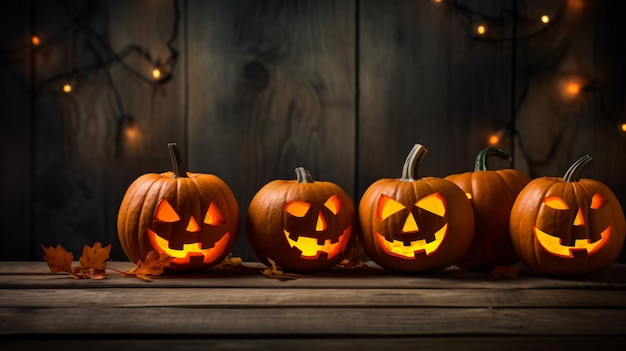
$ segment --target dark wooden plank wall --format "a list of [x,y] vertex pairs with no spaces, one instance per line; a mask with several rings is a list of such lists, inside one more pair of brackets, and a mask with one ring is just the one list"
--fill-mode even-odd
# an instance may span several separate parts
[[[626,204],[623,161],[626,139],[617,129],[618,120],[626,120],[625,49],[619,33],[625,33],[621,2],[597,1],[454,1],[408,0],[389,2],[370,0],[336,1],[62,1],[12,2],[0,16],[2,139],[10,145],[2,175],[2,190],[8,202],[3,206],[0,260],[40,259],[39,244],[54,245],[60,243],[78,255],[83,245],[99,241],[113,244],[112,257],[124,260],[115,229],[116,212],[127,185],[143,173],[164,171],[170,168],[166,145],[171,140],[180,143],[190,171],[216,174],[226,181],[237,195],[243,216],[253,194],[271,179],[292,178],[295,166],[307,166],[316,179],[335,181],[357,200],[367,186],[380,177],[398,177],[405,155],[416,141],[430,149],[420,174],[438,176],[472,170],[475,154],[486,145],[488,136],[503,130],[499,146],[514,151],[516,167],[533,176],[562,174],[570,163],[587,152],[598,160],[586,175],[602,180],[614,190],[622,204]],[[589,83],[578,100],[562,101],[554,85],[567,73],[581,74]],[[512,13],[514,4],[522,17],[536,18],[544,12],[559,20],[544,28],[537,22],[518,21],[515,34]],[[171,79],[156,85],[150,74],[155,63],[162,63],[165,77],[171,68]],[[233,253],[254,261],[242,231]],[[28,50],[32,31],[41,36],[42,44],[33,51]],[[476,24],[488,23],[487,36],[478,39],[474,33]],[[560,14],[566,5],[580,3],[583,7]],[[71,94],[61,93],[66,80],[75,88]],[[125,124],[133,122],[137,133],[128,135]],[[79,70],[113,60],[103,68]],[[506,162],[492,162],[493,167],[506,167]],[[175,54],[175,65],[166,64]]]

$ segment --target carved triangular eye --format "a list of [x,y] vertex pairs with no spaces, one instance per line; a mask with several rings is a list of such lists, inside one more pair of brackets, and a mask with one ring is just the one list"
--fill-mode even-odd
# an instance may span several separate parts
[[285,204],[285,210],[290,214],[297,217],[304,217],[308,211],[311,205],[309,203],[302,201],[295,200]]
[[416,206],[441,217],[445,215],[446,211],[446,207],[444,197],[439,193],[434,193],[419,200],[416,204]]
[[333,195],[325,202],[324,206],[330,210],[334,215],[336,215],[340,212],[341,208],[341,200],[338,195]]
[[167,222],[175,222],[180,220],[180,217],[170,204],[166,199],[162,199],[158,206],[155,214],[155,218],[160,221]]
[[593,195],[590,208],[595,210],[596,209],[600,209],[604,207],[605,207],[608,202],[608,201],[605,197],[597,193]]
[[215,203],[211,203],[207,211],[206,215],[203,222],[211,226],[215,226],[223,224],[225,224],[225,220],[221,212]]
[[390,216],[406,208],[405,206],[400,203],[396,201],[390,197],[383,194],[380,198],[378,204],[377,209],[377,213],[378,219],[382,221],[386,219]]
[[564,200],[559,197],[555,196],[548,196],[543,199],[543,203],[549,207],[554,209],[561,210],[568,210],[569,208],[570,207],[566,204]]

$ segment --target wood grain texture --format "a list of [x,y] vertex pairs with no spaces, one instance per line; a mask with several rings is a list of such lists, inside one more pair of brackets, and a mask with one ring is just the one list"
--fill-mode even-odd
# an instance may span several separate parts
[[[125,258],[118,241],[115,224],[119,205],[126,189],[134,179],[145,173],[167,171],[170,166],[167,143],[171,141],[183,141],[182,88],[183,76],[178,74],[166,85],[155,85],[150,80],[153,67],[137,50],[128,49],[132,45],[149,48],[148,54],[156,61],[164,62],[169,54],[166,43],[175,27],[174,6],[172,1],[98,2],[38,2],[36,21],[38,29],[44,34],[63,33],[62,38],[47,42],[37,53],[37,94],[35,100],[33,146],[35,152],[33,202],[34,213],[33,234],[34,252],[40,252],[39,244],[52,245],[60,243],[79,256],[83,246],[98,241],[104,244],[113,244],[112,258]],[[122,122],[125,117],[131,117],[136,124],[137,131],[132,138],[127,135]],[[63,93],[62,88],[68,82],[73,88],[70,94]],[[100,68],[81,70],[95,64],[101,64]]]
[[[428,1],[395,1],[391,3],[365,0],[360,2],[360,74],[359,189],[361,193],[378,178],[399,178],[403,161],[414,144],[419,142],[430,151],[423,163],[420,176],[444,177],[449,174],[470,171],[477,153],[486,146],[487,136],[506,125],[509,118],[509,110],[511,79],[511,46],[505,43],[495,44],[478,40],[473,35],[474,23],[467,23],[452,7]],[[509,8],[510,2],[462,1],[463,4],[485,14],[497,14]]]
[[354,181],[355,100],[355,75],[354,60],[355,50],[354,1],[249,1],[193,2],[189,3],[189,65],[190,82],[189,99],[189,168],[218,175],[229,184],[238,199],[242,215],[242,231],[233,253],[249,259],[254,257],[245,240],[243,221],[251,198],[262,186],[274,179],[295,179],[294,168],[302,166],[309,170],[315,180],[333,181],[352,194]]

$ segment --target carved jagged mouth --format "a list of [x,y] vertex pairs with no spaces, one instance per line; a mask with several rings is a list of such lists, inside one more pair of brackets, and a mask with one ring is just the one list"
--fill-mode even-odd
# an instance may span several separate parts
[[153,248],[157,249],[160,253],[168,255],[174,258],[171,263],[178,264],[183,264],[188,263],[191,256],[203,256],[203,262],[208,264],[225,251],[229,241],[230,233],[228,232],[214,244],[214,246],[210,248],[202,248],[202,243],[198,242],[189,244],[184,244],[182,249],[173,249],[169,247],[169,241],[161,237],[152,230],[148,228],[149,239]]
[[314,260],[319,258],[320,254],[325,253],[327,254],[327,259],[329,260],[336,256],[340,253],[344,251],[347,246],[351,231],[351,226],[348,226],[338,238],[334,244],[331,239],[326,239],[323,244],[320,245],[317,238],[299,236],[296,241],[290,238],[290,233],[286,230],[284,230],[284,234],[289,244],[292,248],[296,248],[301,251],[301,258]]
[[612,226],[607,227],[601,234],[601,239],[591,243],[590,239],[576,239],[573,245],[563,245],[561,238],[556,237],[546,233],[534,226],[532,226],[533,231],[537,240],[544,250],[554,255],[565,258],[574,258],[573,251],[586,251],[587,255],[591,255],[599,250],[610,238]]
[[429,242],[424,239],[410,241],[407,246],[403,241],[397,240],[388,241],[384,236],[376,232],[375,236],[379,246],[382,247],[385,252],[393,256],[405,259],[415,259],[418,254],[424,253],[428,256],[436,252],[445,238],[447,233],[447,224],[446,224],[434,234],[435,239]]

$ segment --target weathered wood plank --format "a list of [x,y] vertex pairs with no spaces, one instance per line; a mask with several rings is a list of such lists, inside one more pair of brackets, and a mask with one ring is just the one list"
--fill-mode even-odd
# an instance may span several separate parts
[[[490,273],[470,272],[463,273],[448,270],[426,274],[412,275],[400,275],[374,268],[358,269],[335,269],[309,277],[285,281],[267,278],[260,274],[264,266],[258,263],[246,263],[244,267],[215,269],[204,272],[191,274],[169,275],[158,277],[149,283],[133,278],[123,277],[111,270],[106,280],[75,280],[66,274],[51,274],[45,262],[0,262],[0,288],[7,289],[47,288],[52,289],[115,288],[143,288],[156,287],[165,288],[182,287],[233,288],[298,288],[393,289],[568,289],[608,289],[621,290],[626,289],[626,265],[614,264],[607,270],[591,276],[562,278],[536,276],[526,272],[520,273],[519,279],[495,279]],[[127,270],[135,265],[127,262],[113,262],[110,266],[122,270]]]
[[144,334],[153,335],[168,334],[183,335],[187,334],[210,335],[336,335],[401,336],[436,335],[622,335],[626,329],[626,309],[587,309],[517,308],[513,309],[471,308],[302,308],[247,308],[243,309],[223,308],[138,308],[0,308],[0,334],[95,334],[106,333],[122,335],[127,334]]
[[344,337],[322,336],[315,338],[307,337],[285,338],[254,338],[244,335],[229,338],[210,336],[183,337],[179,338],[148,336],[122,337],[111,336],[101,337],[92,335],[82,338],[73,338],[69,336],[41,336],[34,340],[30,334],[22,337],[18,336],[3,341],[3,350],[8,351],[39,350],[43,349],[58,350],[85,350],[98,351],[123,350],[127,351],[164,349],[171,350],[175,349],[191,351],[200,350],[241,350],[252,351],[256,350],[291,351],[296,350],[309,351],[318,351],[322,349],[367,351],[417,349],[427,348],[434,351],[483,350],[507,350],[511,351],[550,350],[586,351],[591,349],[606,350],[622,350],[626,336],[578,336],[572,335],[560,336],[431,336],[382,338],[364,337]]
[[299,166],[307,168],[315,179],[335,182],[351,194],[354,182],[355,98],[355,48],[354,1],[300,1],[189,1],[188,43],[189,47],[189,168],[217,175],[230,185],[238,199],[242,215],[242,231],[233,253],[248,260],[255,259],[245,239],[244,220],[250,200],[263,185],[274,179],[295,179],[294,169]]
[[540,307],[563,308],[626,308],[626,293],[622,290],[582,290],[548,289],[394,289],[289,288],[279,289],[255,288],[201,289],[196,288],[143,288],[42,289],[0,289],[0,308],[76,308],[80,307],[95,308],[103,307],[118,308],[174,307],[203,308],[316,308],[320,307],[357,308],[377,307],[396,308],[420,308],[441,307],[458,308],[477,307],[500,308],[536,308]]
[[[386,2],[367,0],[360,2],[360,45],[359,70],[360,89],[358,162],[359,166],[358,182],[361,193],[376,179],[399,177],[404,159],[415,142],[422,144],[430,151],[422,166],[421,176],[445,176],[449,174],[470,171],[477,153],[486,146],[489,135],[505,127],[510,118],[511,60],[511,43],[485,41],[475,38],[473,22],[444,2],[440,4],[430,1],[400,1]],[[497,16],[510,10],[511,1],[454,1],[487,16]],[[499,146],[509,148],[506,135]],[[509,36],[512,27],[499,29]]]

